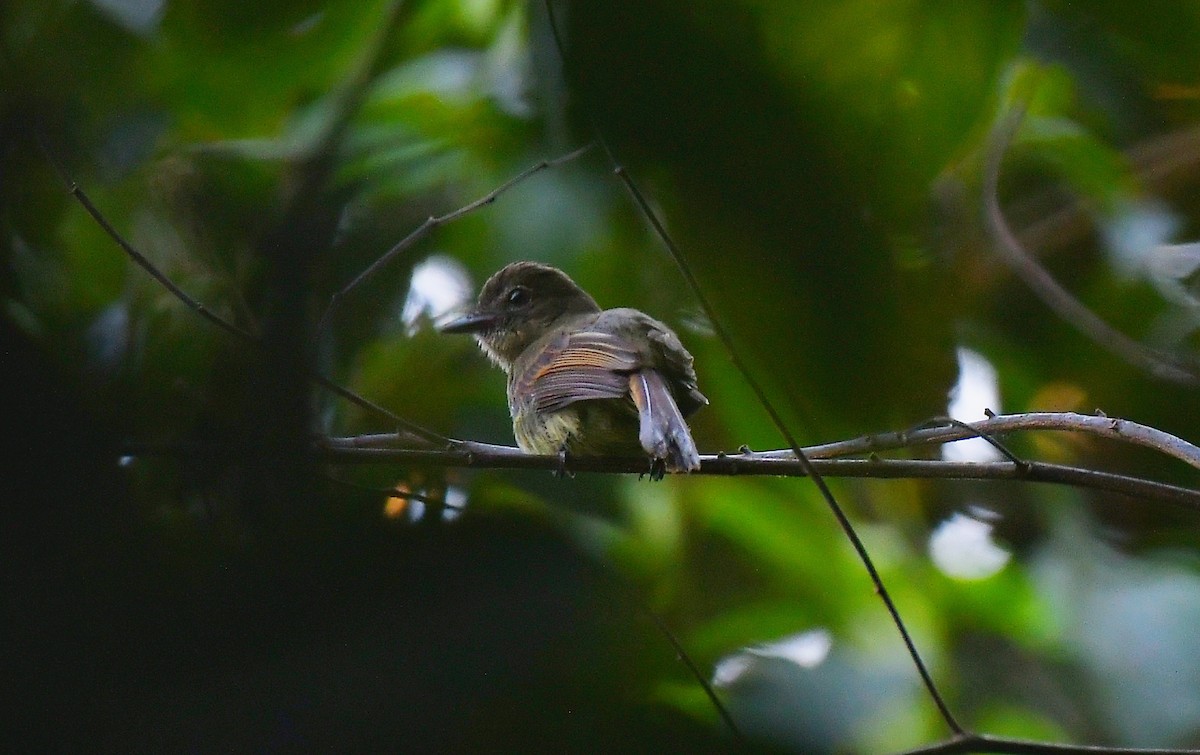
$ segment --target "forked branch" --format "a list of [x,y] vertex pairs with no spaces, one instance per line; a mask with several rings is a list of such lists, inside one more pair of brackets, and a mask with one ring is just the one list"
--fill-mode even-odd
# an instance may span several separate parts
[[[812,465],[822,476],[885,479],[1010,480],[1064,485],[1118,494],[1141,500],[1158,502],[1200,513],[1200,490],[1132,476],[1038,461],[961,462],[878,458],[876,452],[945,443],[1004,432],[1051,430],[1095,435],[1126,443],[1148,446],[1200,468],[1200,448],[1169,434],[1126,420],[1066,413],[1033,413],[997,416],[971,425],[969,429],[950,425],[879,434],[803,448]],[[403,439],[388,434],[319,439],[316,443],[317,458],[337,464],[385,464],[486,469],[560,469],[564,463],[559,457],[528,455],[515,447],[466,441],[447,451],[406,448]],[[709,454],[701,456],[701,468],[692,475],[735,476],[806,476],[810,473],[789,448],[775,451]],[[572,472],[622,473],[644,474],[647,462],[640,458],[569,457],[565,468]],[[865,455],[869,458],[844,458]]]

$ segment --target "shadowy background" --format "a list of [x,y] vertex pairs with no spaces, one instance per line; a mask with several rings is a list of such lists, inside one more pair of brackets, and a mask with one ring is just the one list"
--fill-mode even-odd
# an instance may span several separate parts
[[[661,212],[721,317],[790,426],[807,443],[905,427],[937,414],[1097,409],[1195,439],[1200,420],[1195,391],[1153,381],[1060,321],[996,260],[980,217],[982,157],[994,122],[1018,97],[1031,96],[1030,113],[1005,163],[1001,199],[1020,237],[1059,280],[1105,320],[1155,347],[1187,355],[1195,348],[1200,86],[1194,55],[1200,12],[1193,3],[1064,3],[668,2],[555,4],[569,59],[559,61],[542,4],[489,0],[388,3],[9,0],[0,12],[0,347],[7,377],[8,468],[2,476],[4,742],[18,750],[728,751],[733,740],[643,605],[668,624],[762,751],[899,751],[947,734],[861,566],[807,481],[675,477],[656,485],[616,476],[319,466],[307,453],[308,433],[389,432],[389,425],[304,380],[306,364],[406,418],[452,437],[511,443],[503,380],[468,339],[436,334],[430,320],[469,299],[489,273],[515,258],[560,265],[606,306],[637,306],[675,326],[693,355],[709,405],[692,422],[703,452],[783,445],[599,149],[528,179],[479,211],[437,230],[345,299],[317,332],[331,295],[428,217],[452,211],[531,165],[586,144],[597,126]],[[1107,745],[1200,747],[1200,591],[1194,514],[1101,492],[1001,483],[835,482],[951,707],[969,727],[993,734]],[[1130,446],[1043,435],[1010,438],[1018,454],[1195,486],[1195,471]],[[250,349],[210,325],[135,266],[68,194],[37,137],[122,234],[193,297],[264,340]],[[391,486],[446,497],[445,513],[386,497]]]

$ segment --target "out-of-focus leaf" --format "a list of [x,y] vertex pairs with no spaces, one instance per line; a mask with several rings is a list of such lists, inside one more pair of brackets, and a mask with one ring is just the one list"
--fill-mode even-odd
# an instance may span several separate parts
[[1069,733],[1052,719],[1037,711],[1019,707],[998,705],[989,707],[980,713],[973,726],[975,730],[999,737],[1007,737],[1046,742],[1062,742],[1071,740]]
[[696,653],[704,657],[718,657],[743,647],[772,640],[809,629],[826,614],[822,611],[816,610],[805,601],[786,599],[766,603],[747,600],[736,607],[723,612],[689,634],[688,645]]

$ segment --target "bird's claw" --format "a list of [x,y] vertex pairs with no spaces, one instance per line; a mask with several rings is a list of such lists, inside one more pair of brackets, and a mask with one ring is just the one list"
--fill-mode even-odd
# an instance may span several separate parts
[[567,468],[567,462],[568,456],[566,448],[561,448],[557,455],[557,465],[553,472],[554,476],[559,479],[570,478],[575,476]]
[[664,478],[666,471],[666,461],[660,458],[653,458],[652,457],[648,474],[651,481],[660,481]]

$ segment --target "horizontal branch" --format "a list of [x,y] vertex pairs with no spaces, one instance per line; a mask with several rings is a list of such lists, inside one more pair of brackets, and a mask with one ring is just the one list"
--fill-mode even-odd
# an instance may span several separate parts
[[1147,748],[1130,748],[1052,743],[968,733],[964,733],[939,743],[905,751],[902,755],[953,755],[961,753],[992,753],[1000,755],[1108,755],[1182,755],[1199,752],[1193,749]]
[[[1200,447],[1164,431],[1132,421],[1100,414],[1087,415],[1071,412],[1035,412],[1004,415],[994,415],[979,422],[946,424],[861,436],[857,438],[805,447],[804,452],[811,459],[828,459],[951,442],[979,437],[990,437],[1018,431],[1043,431],[1074,432],[1147,447],[1200,469]],[[325,439],[326,448],[396,448],[407,447],[402,440],[389,433]],[[472,453],[522,455],[519,449],[509,446],[464,441],[461,450]],[[792,449],[737,453],[736,458],[750,460],[796,460]],[[734,458],[726,453],[715,457]],[[631,471],[622,469],[593,471]]]
[[[828,477],[896,479],[1010,480],[1059,484],[1118,493],[1178,506],[1200,513],[1200,491],[1141,478],[1042,462],[996,462],[980,463],[927,460],[849,459],[815,459],[811,462],[820,474]],[[359,436],[350,438],[329,438],[318,441],[318,458],[326,462],[347,464],[388,463],[405,465],[492,469],[536,469],[552,471],[643,474],[649,471],[647,459],[636,457],[571,456],[564,462],[556,456],[530,455],[514,447],[466,441],[452,448],[439,451],[369,445],[387,436]],[[797,459],[747,453],[702,455],[700,469],[690,475],[803,477],[808,474]]]
[[[1166,432],[1128,420],[1102,415],[1085,415],[1072,412],[1036,412],[1008,415],[998,415],[967,425],[942,425],[874,435],[809,447],[804,450],[811,458],[827,458],[948,442],[1017,431],[1053,431],[1081,433],[1139,445],[1153,449],[1200,469],[1200,447]],[[759,456],[790,457],[791,450],[761,452]]]

